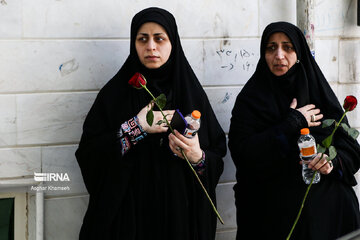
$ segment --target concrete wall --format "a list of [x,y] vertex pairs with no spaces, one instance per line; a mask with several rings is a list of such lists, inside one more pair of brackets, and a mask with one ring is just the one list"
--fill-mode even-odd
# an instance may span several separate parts
[[[87,207],[88,197],[74,155],[82,130],[83,121],[98,91],[118,71],[128,54],[130,23],[134,14],[146,7],[153,6],[163,7],[173,13],[176,18],[185,54],[206,91],[223,129],[228,132],[232,108],[237,95],[255,69],[259,54],[259,44],[262,31],[271,22],[281,20],[296,23],[296,1],[280,0],[228,0],[220,1],[210,0],[154,1],[78,0],[74,1],[58,0],[0,0],[0,189],[4,192],[27,191],[28,222],[27,233],[29,239],[35,239],[35,192],[28,189],[37,184],[33,180],[34,172],[44,172],[67,173],[71,182],[50,182],[47,186],[68,186],[70,190],[46,191],[45,196],[45,239],[77,239],[83,216]],[[317,0],[315,11],[316,59],[341,102],[349,94],[360,97],[360,41],[360,27],[356,27],[356,0]],[[226,224],[218,224],[217,240],[235,239],[236,228],[234,199],[232,188],[235,182],[235,169],[229,154],[225,157],[225,169],[217,189],[219,210]],[[360,130],[360,110],[348,114],[351,124]]]

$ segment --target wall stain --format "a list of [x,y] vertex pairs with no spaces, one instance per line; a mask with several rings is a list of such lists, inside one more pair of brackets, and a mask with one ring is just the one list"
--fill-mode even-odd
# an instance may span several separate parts
[[220,102],[223,104],[227,103],[230,98],[231,94],[230,95],[227,91],[222,101]]
[[0,3],[0,4],[5,5],[7,5],[7,2],[5,0],[1,0]]
[[220,48],[224,48],[226,46],[230,46],[231,44],[231,40],[230,42],[229,37],[227,33],[224,33],[222,37],[223,38],[220,42]]
[[204,63],[206,58],[205,44],[203,40],[201,44],[202,44],[202,63]]
[[356,73],[357,75],[356,68],[356,63],[351,63],[348,65],[349,69],[349,73],[350,79],[348,79],[354,82],[356,81]]

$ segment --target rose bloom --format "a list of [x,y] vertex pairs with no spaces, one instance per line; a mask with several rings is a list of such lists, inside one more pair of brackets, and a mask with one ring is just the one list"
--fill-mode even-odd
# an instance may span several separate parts
[[351,110],[355,109],[356,105],[357,105],[357,101],[356,97],[355,97],[351,95],[350,95],[346,97],[344,101],[343,108],[348,111],[353,111]]
[[143,87],[140,85],[146,85],[146,80],[143,75],[139,73],[135,73],[133,76],[128,82],[130,85],[138,89],[140,89]]

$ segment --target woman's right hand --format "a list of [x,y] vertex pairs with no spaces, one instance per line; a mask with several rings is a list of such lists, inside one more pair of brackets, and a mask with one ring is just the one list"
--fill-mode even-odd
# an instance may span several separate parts
[[[323,118],[323,114],[320,114],[320,109],[315,108],[315,105],[313,104],[309,104],[297,109],[296,109],[297,103],[297,102],[296,98],[294,98],[290,105],[290,108],[295,109],[300,112],[305,118],[308,124],[308,127],[312,127],[321,125],[321,121],[319,121]],[[313,116],[314,116],[313,118],[315,118],[315,121],[312,121],[312,115]]]
[[[163,120],[163,116],[160,111],[153,111],[154,115],[154,118],[152,126],[151,126],[147,123],[146,118],[147,113],[155,103],[151,102],[149,104],[142,109],[141,110],[137,115],[139,122],[139,123],[145,132],[150,133],[158,133],[165,132],[169,129],[166,123],[159,124],[161,125],[156,124],[158,121]],[[164,110],[163,112],[170,124],[172,118],[175,111],[176,110]]]

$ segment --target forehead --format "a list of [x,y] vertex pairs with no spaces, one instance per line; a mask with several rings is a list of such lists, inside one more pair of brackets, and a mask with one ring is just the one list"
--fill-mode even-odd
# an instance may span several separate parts
[[271,34],[267,42],[267,43],[271,43],[273,42],[278,43],[283,42],[287,42],[291,43],[291,41],[287,35],[285,33],[281,32],[278,32]]
[[160,33],[167,34],[165,29],[159,24],[154,22],[147,22],[143,24],[139,27],[138,34],[145,33],[149,34]]

